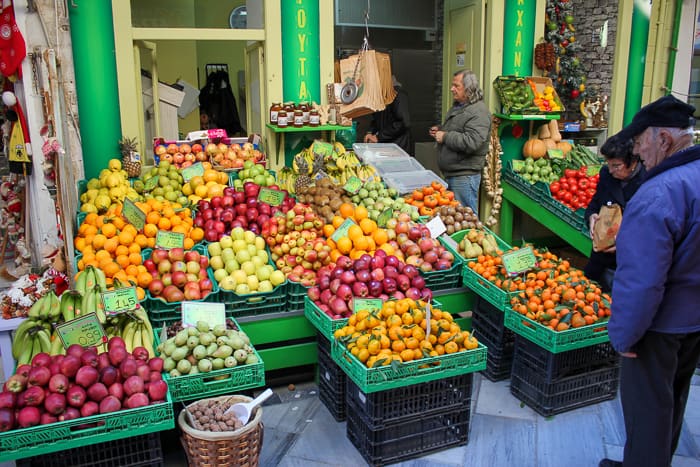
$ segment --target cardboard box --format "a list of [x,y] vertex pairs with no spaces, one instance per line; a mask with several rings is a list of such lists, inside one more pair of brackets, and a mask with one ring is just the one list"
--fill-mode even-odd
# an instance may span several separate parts
[[[537,77],[533,76],[526,79],[528,83],[534,83],[535,87],[535,92],[540,94],[544,93],[545,87],[550,86],[554,89],[553,83],[551,79],[547,77]],[[566,109],[558,95],[555,88],[553,94],[554,100],[562,109],[555,112],[543,112],[546,113],[563,113]]]

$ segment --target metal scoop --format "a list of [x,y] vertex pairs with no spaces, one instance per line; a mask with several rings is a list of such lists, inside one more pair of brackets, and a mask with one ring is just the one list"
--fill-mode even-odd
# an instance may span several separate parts
[[233,412],[236,417],[245,425],[248,421],[254,409],[261,404],[271,396],[273,395],[273,391],[269,388],[262,393],[250,402],[233,404],[231,407],[227,409],[225,413]]

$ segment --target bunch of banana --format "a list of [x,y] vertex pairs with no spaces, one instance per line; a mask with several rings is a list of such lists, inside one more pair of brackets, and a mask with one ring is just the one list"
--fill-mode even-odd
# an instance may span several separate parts
[[107,291],[106,276],[102,270],[91,265],[88,265],[85,269],[76,276],[76,290],[81,293],[81,295],[85,296],[88,290],[92,290],[98,284],[103,291]]
[[83,313],[82,309],[83,297],[82,293],[77,290],[65,290],[60,297],[60,305],[61,315],[64,321],[70,321]]
[[364,182],[381,182],[381,178],[377,171],[375,167],[369,164],[363,164],[359,166],[356,172],[358,177]]
[[295,189],[295,184],[297,175],[292,168],[284,166],[278,171],[277,175],[278,181],[278,185],[290,193],[294,193]]
[[43,322],[50,324],[57,321],[61,317],[60,300],[56,295],[54,291],[50,289],[50,291],[38,299],[34,303],[28,312],[28,320],[31,320]]
[[106,315],[102,301],[101,294],[103,291],[107,291],[106,286],[104,289],[97,283],[82,296],[82,302],[80,308],[81,313],[84,314],[95,312],[101,324],[106,323]]
[[339,154],[335,161],[336,166],[341,170],[344,170],[348,168],[353,169],[358,167],[362,164],[353,151],[348,151],[341,154]]
[[32,319],[27,319],[20,324],[16,331],[12,346],[12,353],[18,365],[30,364],[35,355],[43,352],[49,354],[52,346],[51,341],[51,326],[49,322],[36,321]]
[[343,144],[337,141],[335,141],[333,145],[333,153],[336,155],[342,155],[346,153],[346,150]]
[[305,148],[299,153],[294,156],[292,163],[292,167],[295,173],[302,174],[311,175],[314,161],[314,155],[311,148]]
[[131,312],[131,316],[127,316],[123,322],[123,326],[120,334],[125,343],[126,350],[131,353],[134,348],[141,346],[147,349],[150,357],[155,357],[153,342],[154,336],[152,326],[146,312],[143,307],[138,307],[135,311]]

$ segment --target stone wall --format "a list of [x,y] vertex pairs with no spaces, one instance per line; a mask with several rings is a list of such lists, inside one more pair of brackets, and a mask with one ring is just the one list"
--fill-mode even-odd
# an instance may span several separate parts
[[[618,9],[618,0],[574,0],[574,25],[577,32],[576,37],[582,46],[580,58],[586,67],[587,87],[590,94],[597,94],[610,96],[612,80],[613,66]],[[599,31],[607,19],[608,23],[607,47],[601,49]]]

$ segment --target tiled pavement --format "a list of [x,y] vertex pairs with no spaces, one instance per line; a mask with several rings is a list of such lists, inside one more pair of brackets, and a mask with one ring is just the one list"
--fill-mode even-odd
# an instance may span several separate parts
[[[467,445],[446,450],[394,465],[413,467],[499,466],[536,467],[595,467],[603,456],[620,460],[625,436],[619,398],[551,417],[544,418],[510,395],[509,380],[493,383],[477,374],[474,380],[469,441]],[[346,424],[336,422],[326,408],[319,400],[317,387],[312,383],[306,383],[291,391],[286,387],[275,389],[276,396],[265,403],[263,419],[265,429],[261,465],[291,467],[363,466],[367,464],[345,435]],[[696,375],[691,390],[681,442],[673,462],[673,467],[700,467],[700,376]],[[171,454],[166,465],[186,465],[176,461]]]

